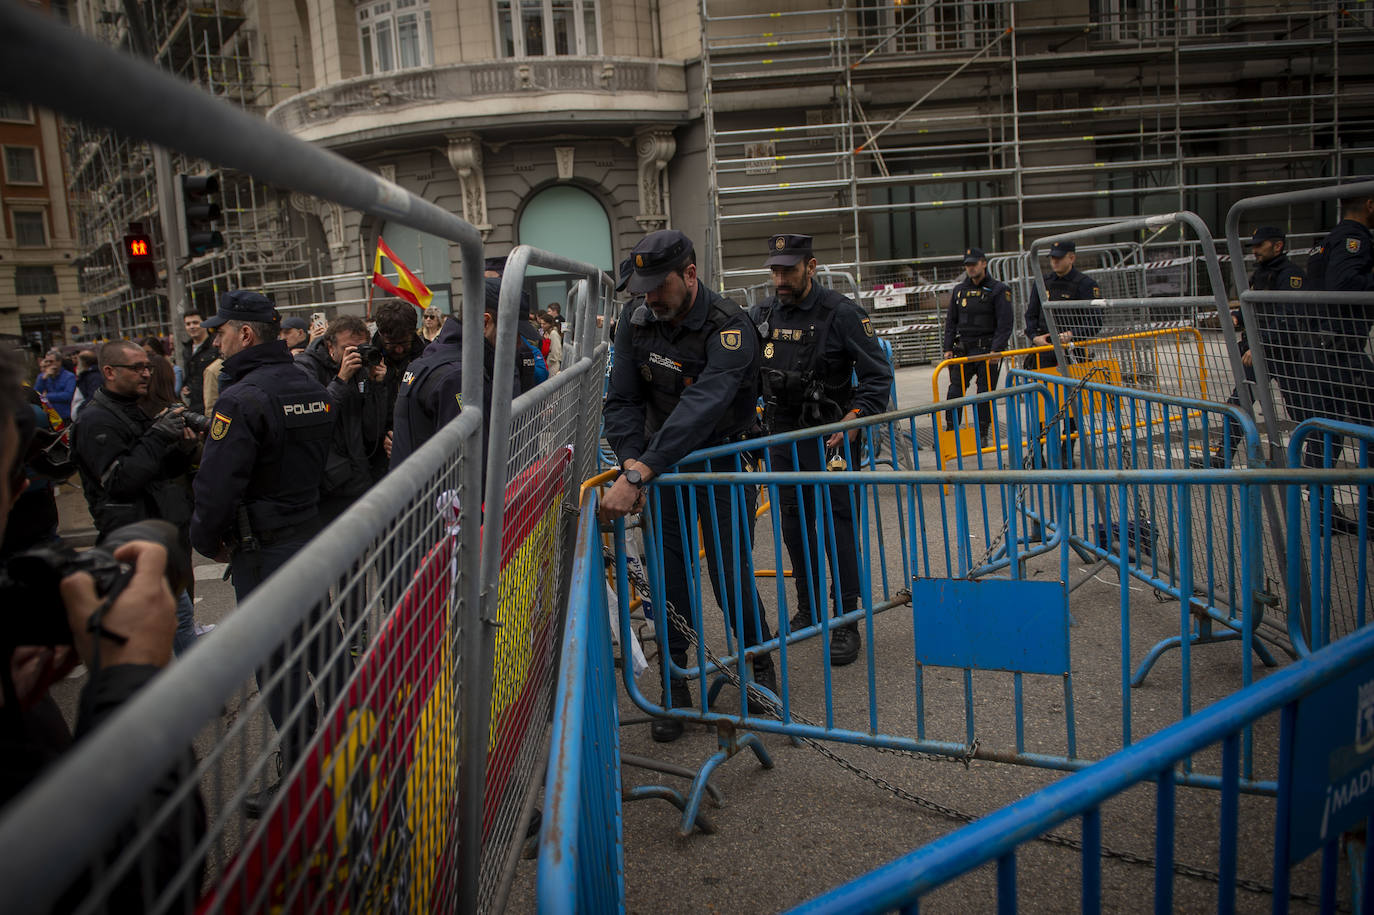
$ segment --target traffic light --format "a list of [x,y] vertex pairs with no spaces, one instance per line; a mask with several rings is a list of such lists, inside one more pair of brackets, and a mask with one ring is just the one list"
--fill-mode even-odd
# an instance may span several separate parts
[[154,261],[152,239],[144,231],[141,223],[130,223],[128,229],[128,233],[124,237],[124,251],[130,285],[136,289],[151,289],[157,287],[158,277],[157,267]]
[[209,198],[219,193],[219,181],[214,175],[179,175],[176,183],[177,203],[182,216],[179,225],[183,250],[187,256],[194,257],[224,245],[224,236],[211,225],[221,217],[221,207]]

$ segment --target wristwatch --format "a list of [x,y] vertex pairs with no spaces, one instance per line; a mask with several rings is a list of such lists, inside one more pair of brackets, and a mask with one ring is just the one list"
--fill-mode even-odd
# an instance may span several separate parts
[[640,488],[643,484],[642,476],[639,470],[635,469],[623,469],[620,476],[633,486]]

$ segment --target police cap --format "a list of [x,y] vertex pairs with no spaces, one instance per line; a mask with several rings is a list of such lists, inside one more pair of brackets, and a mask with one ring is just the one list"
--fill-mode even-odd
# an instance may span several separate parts
[[616,292],[624,292],[633,271],[633,264],[630,257],[626,257],[619,265],[618,280],[616,287]]
[[789,267],[812,258],[813,237],[806,235],[778,234],[770,237],[768,244],[769,256],[765,263],[766,267],[780,266]]
[[968,265],[975,264],[982,260],[986,260],[986,255],[982,249],[975,247],[971,247],[966,249],[963,259],[963,264]]
[[1249,242],[1250,245],[1257,245],[1272,239],[1282,240],[1286,240],[1286,236],[1282,229],[1271,226],[1261,226],[1256,228]]
[[634,268],[627,284],[628,292],[635,294],[647,293],[661,286],[670,272],[683,268],[694,256],[693,243],[679,230],[666,229],[653,232],[646,236],[632,249],[630,259]]
[[272,302],[265,296],[260,293],[246,290],[233,290],[225,293],[220,299],[217,314],[203,322],[203,327],[214,328],[230,321],[279,324],[280,318]]
[[1074,241],[1068,240],[1058,240],[1053,242],[1049,250],[1050,257],[1061,257],[1076,251],[1076,245]]

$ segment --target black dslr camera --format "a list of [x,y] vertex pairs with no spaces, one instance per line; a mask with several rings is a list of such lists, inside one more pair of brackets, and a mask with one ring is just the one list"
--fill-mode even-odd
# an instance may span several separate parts
[[96,547],[81,552],[65,547],[41,546],[13,555],[0,568],[0,596],[7,609],[0,627],[0,642],[9,645],[57,646],[74,644],[59,586],[61,579],[79,572],[87,572],[93,577],[97,594],[105,597],[122,589],[133,575],[133,567],[114,558],[114,550],[132,541],[154,541],[164,546],[168,554],[166,576],[173,595],[186,589],[191,576],[190,557],[181,545],[177,527],[162,520],[146,520],[117,528]]
[[363,361],[364,366],[371,367],[375,367],[381,364],[384,355],[382,349],[376,346],[369,344],[363,344],[355,347],[355,351]]
[[183,418],[187,426],[197,433],[204,433],[209,431],[212,422],[205,415],[188,410],[184,410],[182,413]]

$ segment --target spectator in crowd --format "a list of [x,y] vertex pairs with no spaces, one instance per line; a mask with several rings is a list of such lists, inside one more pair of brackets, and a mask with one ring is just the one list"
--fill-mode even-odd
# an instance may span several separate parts
[[553,302],[548,305],[546,310],[558,325],[561,331],[564,324],[564,319],[561,313],[561,305],[557,302]]
[[[339,316],[331,322],[325,337],[310,344],[305,352],[295,357],[295,363],[306,375],[327,388],[334,402],[332,443],[326,458],[320,486],[320,501],[317,528],[321,530],[346,510],[372,483],[371,462],[374,454],[381,450],[386,428],[387,391],[385,384],[387,369],[380,350],[368,345],[369,333],[364,320],[355,316]],[[365,360],[362,349],[370,350],[377,362]]]
[[416,314],[414,306],[400,299],[388,298],[377,304],[373,313],[376,329],[371,344],[382,349],[386,373],[383,383],[386,393],[384,447],[372,455],[372,473],[374,481],[381,479],[389,469],[394,425],[394,409],[402,378],[408,366],[425,352],[426,342],[416,328]]
[[[148,397],[153,364],[143,348],[129,341],[116,341],[102,345],[98,358],[104,383],[81,412],[80,421],[72,428],[73,453],[90,513],[101,539],[123,525],[151,518],[165,520],[178,528],[188,552],[191,502],[188,477],[200,436],[186,424],[180,404],[170,410],[170,365],[166,370],[163,405],[150,415]],[[187,651],[196,638],[192,601],[187,593],[178,594],[176,653]]]
[[155,417],[168,407],[182,406],[175,387],[175,374],[171,360],[154,351],[147,356],[152,369],[146,394],[140,398],[140,406],[151,417]]
[[431,305],[424,310],[421,335],[426,343],[433,342],[438,336],[442,329],[445,322],[445,317],[438,307]]
[[184,385],[180,392],[190,410],[202,414],[206,413],[203,384],[205,370],[218,354],[207,329],[203,326],[203,316],[197,309],[188,309],[183,322],[188,338],[183,348]]
[[222,357],[218,357],[206,367],[202,377],[203,389],[203,399],[206,409],[207,416],[212,412],[219,396],[220,384],[220,376],[224,362]]
[[[115,557],[133,567],[133,576],[108,606],[85,572],[62,580],[58,595],[73,637],[72,646],[19,646],[0,661],[8,667],[0,700],[0,807],[6,807],[72,746],[73,736],[48,690],[81,662],[90,670],[76,707],[76,742],[106,722],[170,661],[174,627],[173,600],[164,573],[168,558],[163,545],[138,540],[115,550]],[[199,791],[192,791],[183,805],[163,821],[124,877],[108,888],[105,902],[112,911],[137,911],[147,906],[146,886],[168,886],[205,831],[205,810]],[[24,449],[20,424],[25,406],[20,399],[20,375],[12,359],[0,357],[0,535],[8,538]],[[161,809],[181,786],[183,773],[194,770],[195,761],[189,746],[184,757],[156,782],[146,798],[148,809]],[[121,829],[101,856],[107,869],[128,847],[135,832],[132,823]],[[54,907],[59,911],[73,910],[90,887],[92,874],[83,874]],[[103,611],[99,629],[88,625],[97,609]],[[196,886],[204,873],[198,865],[189,879]],[[41,608],[11,607],[15,611],[32,612]]]
[[561,371],[563,348],[562,332],[558,321],[547,311],[538,315],[541,330],[547,345],[547,351],[545,357],[548,370],[550,377]]
[[[316,529],[321,482],[332,435],[333,400],[326,389],[295,366],[285,343],[280,340],[280,319],[271,301],[259,293],[233,290],[222,296],[218,313],[206,323],[224,360],[220,392],[194,488],[195,506],[191,524],[191,544],[205,556],[230,561],[230,576],[239,603],[302,548]],[[324,625],[317,609],[296,626],[256,675],[281,741],[281,763],[288,769],[301,759],[320,719],[310,678],[333,687],[338,674],[326,662],[332,655],[329,625]],[[244,813],[252,818],[264,815],[280,785],[278,780],[245,800]],[[273,677],[285,667],[285,673],[274,683]]]
[[[76,472],[69,449],[63,444],[59,418],[32,387],[24,386],[21,391],[19,411],[16,415],[24,448],[20,456],[21,464],[13,484],[17,498],[9,514],[9,520],[0,549],[0,558],[37,545],[55,545],[61,543],[58,531],[59,516],[55,495],[56,484],[67,479]],[[0,362],[9,358],[0,354]]]
[[307,320],[298,316],[291,316],[282,319],[280,337],[286,344],[293,357],[297,356],[305,352],[311,341]]
[[47,401],[65,423],[71,421],[71,405],[76,389],[76,375],[62,366],[61,357],[53,351],[44,356],[40,364],[40,372],[33,386]]
[[[438,338],[426,348],[424,355],[412,363],[402,379],[394,413],[394,433],[390,466],[397,467],[445,424],[457,416],[461,409],[462,344],[464,328],[461,321],[448,321]],[[483,415],[484,419],[483,456],[486,452],[492,392],[500,280],[488,277],[485,282],[485,298],[482,331],[483,335]],[[516,396],[524,390],[519,371],[519,357],[517,353],[514,378],[510,379]],[[517,339],[517,348],[523,343]]]
[[89,400],[94,393],[101,385],[103,380],[98,369],[98,360],[95,352],[90,350],[82,350],[77,356],[76,390],[73,396],[71,415],[74,420],[78,414],[81,404]]

